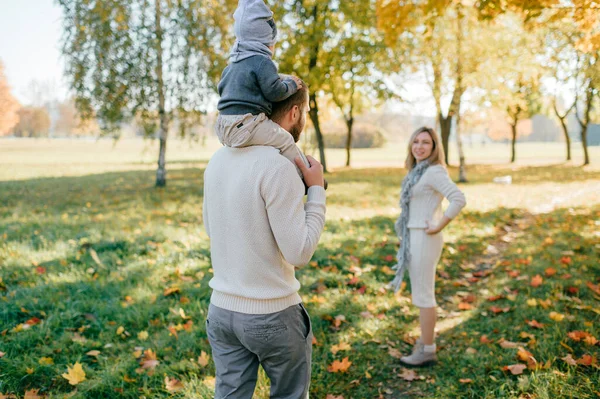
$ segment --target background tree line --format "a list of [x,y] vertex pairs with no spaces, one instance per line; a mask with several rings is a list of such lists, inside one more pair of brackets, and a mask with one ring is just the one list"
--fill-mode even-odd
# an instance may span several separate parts
[[[580,129],[585,164],[590,163],[586,137],[589,125],[598,120],[600,73],[600,29],[597,16],[600,10],[594,2],[576,0],[566,3],[559,0],[536,0],[528,2],[513,0],[419,0],[408,3],[388,0],[327,1],[317,0],[267,1],[274,11],[279,33],[275,58],[282,73],[295,73],[310,85],[310,116],[322,164],[327,168],[322,112],[336,112],[346,129],[347,166],[351,165],[351,150],[357,116],[390,99],[402,100],[408,82],[419,79],[427,83],[429,97],[435,105],[436,121],[448,159],[450,135],[454,132],[459,153],[462,180],[466,180],[462,142],[465,133],[499,120],[506,128],[497,130],[512,142],[510,159],[513,163],[517,157],[515,144],[520,135],[528,134],[522,122],[537,114],[548,115],[559,122],[565,137],[565,159],[571,160],[571,138],[565,118],[575,116]],[[169,134],[186,135],[204,118],[214,105],[216,86],[234,39],[232,14],[238,2],[234,0],[115,0],[108,2],[89,0],[58,0],[64,15],[63,53],[66,60],[66,74],[73,92],[76,122],[95,121],[101,131],[118,137],[124,123],[134,120],[148,136],[158,137],[160,144],[156,182],[159,187],[166,184],[166,147]],[[47,123],[41,111],[33,109],[20,110],[8,96],[1,94],[0,133],[45,130],[36,126]],[[0,94],[7,91],[4,87],[0,77]]]

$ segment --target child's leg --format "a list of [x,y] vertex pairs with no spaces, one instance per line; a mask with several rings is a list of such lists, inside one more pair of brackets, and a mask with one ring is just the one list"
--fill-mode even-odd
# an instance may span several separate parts
[[289,160],[295,165],[300,176],[303,177],[299,169],[296,165],[294,159],[298,157],[304,162],[307,167],[311,167],[305,156],[295,143],[292,135],[276,123],[265,117],[253,130],[252,136],[246,145],[260,145],[271,146],[280,150],[281,154]]
[[215,132],[219,140],[223,145],[231,147],[244,147],[249,145],[248,142],[252,137],[254,127],[258,124],[258,117],[251,114],[239,115],[225,115],[219,114],[215,126]]

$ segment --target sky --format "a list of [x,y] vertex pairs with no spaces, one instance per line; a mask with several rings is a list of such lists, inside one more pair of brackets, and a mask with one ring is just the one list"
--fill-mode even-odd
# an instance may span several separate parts
[[60,100],[65,98],[67,91],[67,86],[63,76],[64,65],[60,53],[60,39],[62,31],[61,21],[62,12],[55,0],[0,0],[0,60],[4,63],[6,75],[13,94],[23,104],[28,104],[27,87],[32,80],[53,83],[57,89],[57,96]]

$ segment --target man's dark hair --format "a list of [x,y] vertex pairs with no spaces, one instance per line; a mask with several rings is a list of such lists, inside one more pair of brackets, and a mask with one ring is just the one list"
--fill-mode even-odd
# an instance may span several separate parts
[[299,107],[302,113],[308,102],[308,87],[305,82],[302,82],[302,87],[294,94],[283,101],[272,103],[272,112],[270,118],[272,120],[275,122],[279,122],[295,105]]

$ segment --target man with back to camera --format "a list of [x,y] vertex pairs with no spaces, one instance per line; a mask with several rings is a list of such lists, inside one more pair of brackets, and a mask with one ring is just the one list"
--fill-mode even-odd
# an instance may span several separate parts
[[[214,275],[209,284],[213,290],[206,323],[207,334],[211,346],[216,369],[215,398],[252,398],[256,383],[259,363],[263,367],[271,381],[271,397],[295,399],[307,398],[311,372],[312,334],[309,317],[298,293],[300,284],[295,277],[295,268],[308,264],[316,248],[325,223],[325,192],[322,166],[313,157],[308,157],[311,167],[307,167],[300,159],[295,160],[308,187],[307,202],[303,201],[305,190],[304,185],[294,166],[273,147],[263,146],[253,146],[241,148],[222,147],[212,156],[204,175],[204,201],[203,208],[204,224],[211,241],[211,256]],[[289,132],[297,143],[305,125],[308,108],[308,89],[304,83],[299,91],[282,102],[273,104],[271,119]]]

